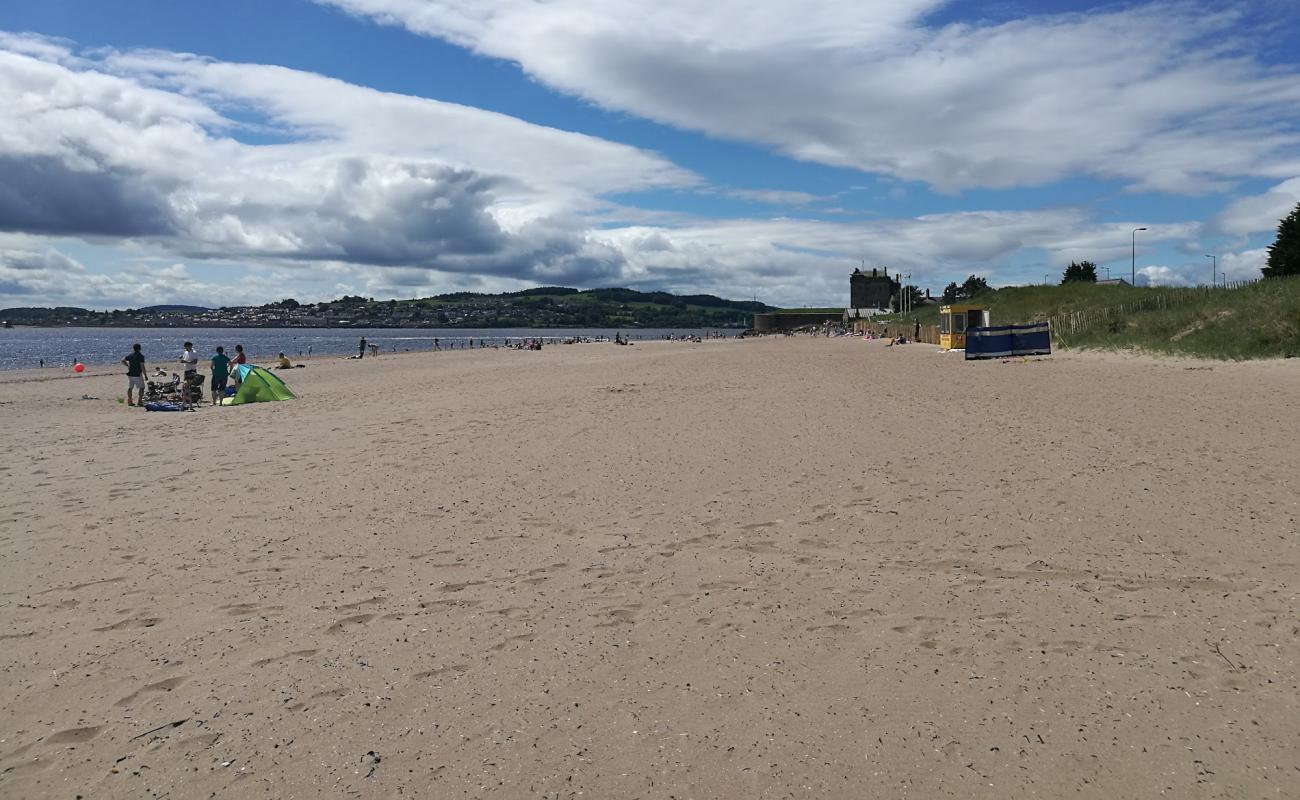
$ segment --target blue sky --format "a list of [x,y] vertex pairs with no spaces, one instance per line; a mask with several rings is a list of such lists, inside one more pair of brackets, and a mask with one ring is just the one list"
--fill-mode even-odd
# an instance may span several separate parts
[[1071,260],[1090,259],[1116,275],[1129,273],[1134,227],[1143,281],[1177,284],[1209,281],[1212,254],[1230,279],[1256,276],[1278,220],[1300,201],[1300,65],[1289,42],[1300,40],[1300,20],[1290,1],[1128,3],[890,0],[718,1],[705,7],[686,0],[227,0],[222,2],[11,0],[0,7],[0,104],[13,110],[0,120],[0,304],[106,307],[182,302],[217,305],[358,293],[381,298],[544,285],[625,286],[759,298],[778,305],[842,305],[853,266],[886,267],[934,290],[977,273],[996,285],[1054,279]]

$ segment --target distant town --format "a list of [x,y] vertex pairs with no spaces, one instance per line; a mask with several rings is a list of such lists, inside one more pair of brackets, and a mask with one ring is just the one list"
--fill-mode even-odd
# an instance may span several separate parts
[[456,293],[420,299],[379,301],[359,296],[346,296],[330,302],[301,303],[291,298],[259,306],[210,308],[175,305],[105,311],[73,307],[31,307],[0,309],[0,324],[7,326],[155,327],[462,328],[566,327],[747,328],[754,314],[774,310],[761,302],[728,300],[709,295],[677,295],[618,288],[583,290],[559,287],[544,287],[502,294]]

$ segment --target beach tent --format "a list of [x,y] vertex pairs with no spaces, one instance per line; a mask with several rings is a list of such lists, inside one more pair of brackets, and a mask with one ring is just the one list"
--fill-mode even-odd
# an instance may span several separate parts
[[248,403],[286,400],[296,398],[280,378],[264,368],[249,364],[243,364],[236,368],[241,383],[234,396],[223,399],[223,405],[236,405]]

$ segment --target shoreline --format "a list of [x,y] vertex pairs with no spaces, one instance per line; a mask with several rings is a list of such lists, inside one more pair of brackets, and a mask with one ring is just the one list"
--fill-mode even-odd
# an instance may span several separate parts
[[[86,369],[82,374],[75,373],[70,366],[0,370],[0,385],[18,383],[89,379],[94,378],[121,377],[125,383],[125,367],[111,362],[84,363]],[[306,366],[345,361],[371,361],[386,360],[398,357],[415,357],[422,356],[443,358],[473,353],[485,355],[491,352],[517,352],[516,347],[457,348],[438,350],[414,350],[381,352],[377,357],[367,354],[364,359],[358,359],[345,353],[316,353],[309,357],[291,357],[296,369],[284,371],[293,374],[298,373],[297,364]],[[726,342],[755,341],[751,339],[723,338],[694,342],[656,339],[636,340],[632,347],[641,347],[665,345],[715,344]],[[274,372],[280,372],[274,365],[275,357],[250,356],[249,363],[264,367]],[[578,342],[571,345],[549,344],[544,347],[543,352],[550,348],[606,345],[617,346],[611,341]],[[151,371],[162,366],[146,360],[146,366]],[[203,372],[207,359],[201,356],[199,372]],[[181,370],[174,367],[167,370],[168,376]],[[180,365],[178,360],[172,360],[168,364]],[[153,378],[151,373],[146,379]]]

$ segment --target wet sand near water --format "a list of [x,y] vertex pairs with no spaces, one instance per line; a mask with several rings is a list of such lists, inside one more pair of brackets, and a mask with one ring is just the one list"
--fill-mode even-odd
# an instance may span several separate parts
[[285,375],[298,401],[154,414],[118,406],[126,379],[100,367],[80,378],[0,373],[4,447],[0,508],[0,797],[417,797],[590,798],[969,797],[1300,797],[1300,486],[1300,366],[1294,361],[1230,364],[1071,353],[1041,361],[969,364],[924,345],[794,338],[737,342],[610,344],[318,360]]

